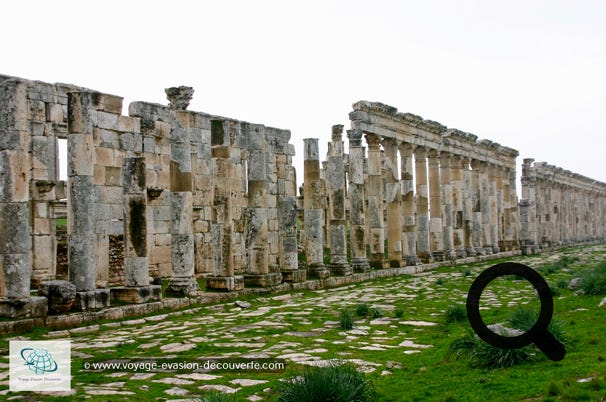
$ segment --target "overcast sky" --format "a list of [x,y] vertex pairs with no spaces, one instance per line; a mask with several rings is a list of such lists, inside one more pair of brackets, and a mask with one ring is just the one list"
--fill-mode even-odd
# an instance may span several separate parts
[[606,142],[606,0],[481,1],[387,0],[357,1],[252,1],[132,1],[44,1],[10,0],[2,2],[0,30],[2,41],[0,73],[49,82],[66,82],[125,97],[126,103],[137,100],[167,104],[163,88],[185,84],[196,89],[190,109],[291,130],[297,153],[295,160],[299,184],[302,179],[303,138],[319,137],[323,156],[333,123],[349,126],[348,115],[354,102],[361,100],[378,101],[519,150],[518,167],[523,157],[533,157],[605,182],[604,153]]

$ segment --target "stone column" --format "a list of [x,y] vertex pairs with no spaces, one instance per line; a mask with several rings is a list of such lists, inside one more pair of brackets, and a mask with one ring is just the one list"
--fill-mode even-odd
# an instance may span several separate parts
[[493,164],[489,164],[487,169],[489,196],[488,210],[489,216],[490,237],[492,253],[499,253],[499,248],[498,242],[499,240],[499,207],[497,183],[497,176],[496,171],[497,167]]
[[147,250],[147,235],[146,212],[147,207],[145,167],[145,157],[126,157],[123,163],[124,218],[124,254],[125,286],[149,286],[149,272]]
[[518,199],[516,187],[516,172],[515,168],[510,168],[512,169],[507,169],[507,173],[506,179],[509,184],[509,196],[510,207],[509,211],[511,239],[512,249],[519,249],[519,243],[520,223],[519,216]]
[[370,266],[366,257],[365,218],[364,171],[365,148],[361,144],[362,131],[356,130],[348,130],[347,133],[349,141],[349,183],[350,219],[350,238],[352,254],[352,259],[351,264],[355,272],[364,272],[369,270]]
[[93,291],[96,287],[96,277],[94,255],[94,194],[93,175],[94,159],[92,107],[92,94],[84,92],[68,93],[68,186],[69,190],[68,207],[68,230],[69,237],[68,244],[68,253],[70,280],[76,287],[77,292]]
[[[194,275],[194,243],[193,224],[192,171],[189,127],[183,127],[177,126],[172,129],[170,135],[171,156],[170,165],[171,235],[171,257],[173,272],[167,289],[168,293],[183,296],[193,296],[200,290]],[[180,121],[188,122],[188,118],[181,118]],[[189,113],[184,111],[174,113]]]
[[304,220],[306,240],[305,245],[308,273],[308,277],[323,279],[328,277],[330,273],[324,265],[323,259],[324,231],[323,227],[324,223],[324,195],[322,189],[322,183],[320,179],[320,170],[318,138],[309,138],[304,140]]
[[468,256],[475,256],[477,252],[474,246],[474,210],[474,206],[475,190],[473,184],[473,177],[474,173],[470,169],[470,159],[464,156],[461,160],[461,165],[464,183],[463,194],[463,207],[462,214],[464,237],[464,243],[465,251]]
[[485,194],[482,190],[481,185],[481,177],[482,177],[480,168],[481,162],[471,158],[472,176],[473,211],[472,236],[472,241],[473,247],[479,255],[486,255],[486,250],[484,247],[484,230],[482,208],[483,199],[485,198]]
[[453,187],[451,171],[451,154],[447,152],[442,152],[440,155],[440,182],[442,206],[442,212],[443,224],[442,228],[443,234],[443,242],[445,259],[451,260],[456,258],[454,243],[454,227],[453,204]]
[[374,268],[383,268],[384,254],[384,236],[383,213],[383,186],[382,165],[380,145],[381,145],[381,138],[374,134],[367,134],[365,135],[368,146],[368,177],[367,194],[369,222],[370,265]]
[[430,225],[430,247],[434,259],[439,260],[443,260],[445,255],[444,250],[442,227],[442,204],[440,186],[440,152],[434,149],[429,149],[428,154],[429,197]]
[[395,139],[389,138],[384,138],[383,143],[385,154],[385,192],[387,215],[387,229],[388,259],[390,267],[400,267],[402,264],[402,244],[401,201],[401,191],[400,178],[398,172],[397,151],[398,153],[398,143]]
[[246,131],[248,146],[248,197],[246,243],[246,248],[248,252],[248,270],[244,277],[244,283],[248,286],[272,286],[280,283],[282,278],[281,273],[270,272],[269,268],[268,219],[268,197],[270,197],[268,186],[268,177],[266,156],[268,152],[268,148],[263,125],[246,125]]
[[329,156],[327,161],[326,180],[329,199],[329,206],[328,211],[330,226],[330,262],[329,267],[332,275],[352,275],[352,269],[347,260],[346,218],[345,215],[345,169],[343,155],[343,150],[344,144],[342,140],[343,125],[334,125],[332,128],[332,139]]
[[453,245],[456,257],[464,257],[467,255],[465,249],[465,234],[463,220],[463,209],[464,197],[463,197],[465,185],[463,174],[462,157],[459,155],[453,154],[451,158],[451,174],[452,190],[451,194],[452,200],[453,237]]
[[402,210],[403,227],[402,242],[402,252],[407,265],[416,265],[418,261],[416,249],[417,249],[416,233],[415,204],[413,178],[413,146],[409,143],[402,143],[399,148],[401,157],[401,192],[402,200],[401,204]]
[[420,146],[414,150],[415,164],[416,190],[417,222],[417,256],[424,262],[432,262],[433,258],[430,247],[429,236],[429,213],[427,175],[427,166],[426,164],[427,152],[425,148]]
[[242,275],[235,275],[234,263],[232,250],[234,229],[233,225],[230,168],[230,149],[231,145],[230,134],[230,122],[223,120],[211,120],[211,153],[213,161],[213,170],[214,174],[213,181],[214,190],[213,205],[213,217],[211,230],[214,241],[214,262],[213,275],[206,277],[206,284],[207,288],[231,291],[244,289],[244,279]]
[[149,267],[147,243],[147,215],[146,172],[145,157],[126,157],[123,162],[122,171],[122,182],[124,198],[124,255],[125,287],[110,287],[112,298],[121,301],[135,303],[142,303],[151,300],[157,300],[161,298],[161,285],[150,286],[149,279]]
[[89,92],[68,93],[68,190],[68,250],[69,272],[70,281],[76,286],[76,296],[75,309],[84,310],[108,307],[110,300],[110,289],[96,289],[97,269],[96,270],[94,221],[95,189],[93,177],[95,159],[94,154],[93,129],[95,111],[93,105],[93,98],[97,95]]
[[520,238],[523,254],[532,254],[538,251],[537,246],[536,217],[536,177],[532,165],[533,159],[528,158],[523,160],[521,181],[522,187],[522,198],[519,204],[519,212],[521,228],[520,234]]
[[[11,80],[0,83],[0,316],[14,317],[30,315],[31,311],[26,300],[30,300],[30,279],[32,271],[30,225],[29,195],[30,165],[28,154],[30,143],[27,96],[27,83],[19,80]],[[40,297],[42,306],[46,306],[46,299]],[[45,315],[45,311],[34,315]]]

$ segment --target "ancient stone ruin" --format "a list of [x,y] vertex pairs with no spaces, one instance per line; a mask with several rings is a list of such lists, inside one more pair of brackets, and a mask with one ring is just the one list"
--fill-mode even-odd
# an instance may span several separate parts
[[[310,138],[297,145],[304,153],[304,186],[297,198],[296,175],[292,162],[295,150],[290,131],[187,110],[194,89],[183,86],[166,89],[169,106],[135,101],[128,106],[129,116],[122,115],[122,98],[67,84],[51,84],[0,75],[0,316],[16,319],[43,317],[35,325],[49,325],[50,317],[69,312],[106,310],[115,302],[150,305],[162,299],[161,282],[165,280],[165,295],[194,299],[202,294],[199,283],[208,290],[235,292],[245,289],[291,286],[320,286],[330,278],[461,258],[503,253],[533,253],[553,247],[605,239],[606,184],[527,158],[522,165],[522,200],[516,194],[516,150],[378,103],[360,102],[353,104],[345,149],[342,124],[333,126],[326,159],[321,163],[318,138]],[[58,142],[67,140],[68,181],[59,180]],[[67,218],[66,252],[62,252],[59,220]]]

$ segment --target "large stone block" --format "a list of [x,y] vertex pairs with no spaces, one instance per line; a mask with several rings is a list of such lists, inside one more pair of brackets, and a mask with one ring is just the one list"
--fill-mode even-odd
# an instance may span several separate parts
[[30,280],[32,268],[30,252],[26,253],[20,254],[0,254],[1,261],[0,264],[0,269],[2,269],[2,276],[4,280],[4,294],[0,294],[0,297],[17,298],[27,298],[30,294]]
[[193,232],[193,222],[192,218],[193,200],[191,192],[171,192],[171,233],[176,234],[189,234]]
[[27,154],[2,150],[0,153],[0,202],[25,202],[29,201],[29,187],[30,169],[29,158]]
[[92,176],[75,176],[70,178],[68,184],[70,189],[69,194],[70,194],[69,207],[71,208],[72,218],[70,221],[70,233],[77,234],[92,234],[94,231],[93,225],[94,221],[94,211],[93,207],[95,191]]
[[30,252],[31,248],[31,239],[29,229],[30,214],[28,203],[0,203],[0,254],[25,254]]
[[95,289],[96,274],[95,270],[94,249],[94,234],[89,234],[77,235],[71,234],[69,240],[68,246],[70,281],[75,284],[78,291],[87,291]]
[[173,276],[175,277],[189,277],[194,275],[194,238],[193,234],[173,234],[171,238],[172,239],[171,256],[172,254]]
[[108,308],[110,305],[110,289],[96,289],[88,291],[78,291],[76,294],[76,301],[74,305],[74,309],[78,311],[96,310],[101,309]]
[[149,285],[149,274],[148,257],[125,257],[124,261],[125,279],[125,284],[127,287],[132,286],[145,286]]
[[39,287],[39,294],[47,298],[48,300],[48,310],[50,314],[58,314],[70,311],[74,305],[76,300],[76,286],[68,281],[60,280],[54,280],[52,281],[42,282]]

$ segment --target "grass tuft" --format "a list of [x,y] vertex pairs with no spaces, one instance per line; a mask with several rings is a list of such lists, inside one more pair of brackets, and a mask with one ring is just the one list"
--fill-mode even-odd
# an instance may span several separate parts
[[356,306],[356,315],[359,316],[367,316],[369,313],[369,308],[367,304],[365,303],[361,303]]
[[586,270],[581,273],[581,282],[580,287],[586,295],[606,295],[606,260],[592,269]]
[[349,330],[353,328],[354,321],[354,317],[351,311],[347,310],[342,310],[340,316],[340,328],[344,330]]
[[278,388],[279,402],[288,402],[327,401],[354,401],[361,402],[374,400],[375,393],[372,381],[366,377],[364,373],[358,372],[353,364],[339,364],[339,362],[332,362],[328,367],[306,367],[299,374],[289,378]]
[[461,358],[469,361],[472,366],[487,369],[494,369],[510,367],[529,360],[533,357],[533,349],[529,347],[518,349],[503,349],[495,347],[485,342],[471,332],[466,335],[456,339],[450,344],[447,359]]
[[444,314],[444,320],[447,324],[465,321],[467,318],[466,308],[460,305],[455,305],[449,307]]

